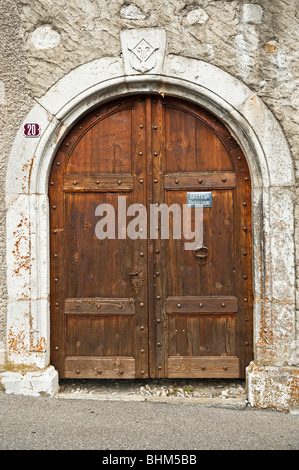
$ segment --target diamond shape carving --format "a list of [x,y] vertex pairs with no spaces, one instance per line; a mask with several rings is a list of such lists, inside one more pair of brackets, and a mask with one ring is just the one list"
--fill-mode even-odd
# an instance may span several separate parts
[[146,61],[151,55],[154,51],[156,49],[143,38],[141,40],[132,50],[138,59],[142,62]]

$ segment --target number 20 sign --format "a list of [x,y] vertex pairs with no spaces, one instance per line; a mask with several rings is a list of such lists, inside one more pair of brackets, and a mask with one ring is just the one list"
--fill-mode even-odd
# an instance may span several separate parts
[[23,133],[25,137],[39,137],[40,135],[40,125],[36,123],[25,123],[23,127]]

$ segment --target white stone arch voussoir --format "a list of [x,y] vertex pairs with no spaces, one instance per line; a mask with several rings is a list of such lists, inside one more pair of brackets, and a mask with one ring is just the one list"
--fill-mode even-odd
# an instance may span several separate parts
[[[136,93],[157,93],[179,97],[201,104],[219,117],[233,134],[245,153],[251,171],[253,203],[254,274],[255,363],[267,364],[272,367],[289,365],[291,345],[295,338],[295,287],[293,198],[294,177],[292,161],[288,145],[281,128],[273,115],[260,98],[238,79],[218,68],[200,60],[170,55],[164,57],[148,71],[137,72],[125,53],[123,59],[115,57],[102,58],[80,66],[61,79],[38,100],[23,122],[38,122],[41,128],[41,136],[37,139],[24,137],[22,128],[18,131],[9,158],[6,184],[7,202],[7,259],[8,267],[7,284],[8,288],[7,341],[8,360],[14,363],[29,365],[45,370],[54,393],[53,378],[57,372],[49,366],[49,344],[50,338],[49,315],[49,233],[48,178],[52,162],[60,142],[78,119],[93,108],[111,99]],[[254,404],[253,393],[251,399]]]

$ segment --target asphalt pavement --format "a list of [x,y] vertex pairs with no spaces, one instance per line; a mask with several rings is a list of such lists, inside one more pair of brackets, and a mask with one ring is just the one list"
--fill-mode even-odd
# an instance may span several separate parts
[[[159,451],[244,450],[299,450],[299,416],[282,411],[254,409],[250,407],[238,408],[187,402],[162,402],[103,400],[17,396],[0,392],[0,450],[99,450],[108,452],[119,451]],[[129,462],[119,462],[131,466]]]

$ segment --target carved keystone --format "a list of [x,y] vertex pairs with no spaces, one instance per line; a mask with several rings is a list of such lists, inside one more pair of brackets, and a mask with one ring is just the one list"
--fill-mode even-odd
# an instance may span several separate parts
[[142,29],[138,30],[128,30],[121,33],[121,39],[125,74],[128,75],[136,74],[137,71],[142,74],[146,73],[161,74],[164,59],[166,43],[166,33],[164,30],[152,29]]

